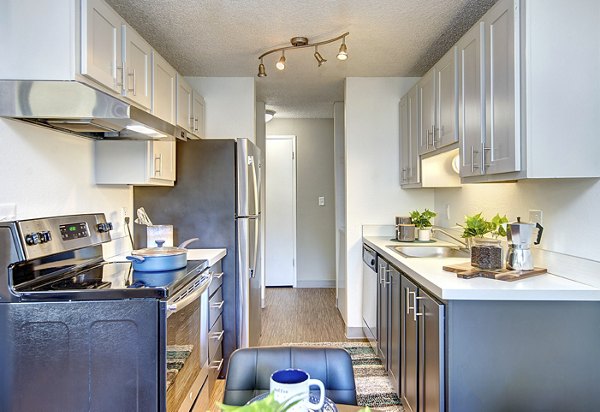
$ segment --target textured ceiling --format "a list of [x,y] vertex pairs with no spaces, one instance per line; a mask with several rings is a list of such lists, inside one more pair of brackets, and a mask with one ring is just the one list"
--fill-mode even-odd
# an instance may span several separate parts
[[[289,1],[212,0],[208,1],[188,0],[107,0],[111,5],[162,55],[184,76],[255,76],[256,80],[257,99],[265,102],[268,108],[276,109],[278,117],[332,117],[332,102],[343,100],[343,81],[344,77],[403,76],[422,76],[497,0],[353,0],[341,1],[323,0]],[[272,48],[289,45],[289,38],[296,36],[306,36],[312,42],[334,37],[347,31],[351,32],[346,41],[350,58],[342,63],[335,58],[339,46],[338,42],[318,48],[328,61],[319,68],[312,54],[314,50],[310,48],[286,52],[287,68],[279,72],[274,66],[280,55],[274,54],[266,57],[264,61],[268,76],[264,78],[257,78],[258,55]]]

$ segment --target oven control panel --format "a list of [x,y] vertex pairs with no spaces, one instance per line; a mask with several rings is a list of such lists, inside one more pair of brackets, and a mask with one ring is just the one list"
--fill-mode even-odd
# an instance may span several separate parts
[[112,240],[109,233],[112,228],[112,224],[106,221],[104,214],[87,214],[24,220],[15,222],[18,226],[21,246],[25,259],[29,260],[53,254],[100,244]]
[[81,222],[77,223],[72,223],[60,225],[59,228],[61,235],[62,241],[67,241],[81,238],[90,236],[89,235],[88,227],[86,222]]

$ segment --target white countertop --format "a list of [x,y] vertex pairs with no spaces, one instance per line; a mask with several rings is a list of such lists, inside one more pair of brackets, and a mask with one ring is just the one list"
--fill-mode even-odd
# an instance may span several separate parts
[[[389,245],[398,246],[398,242],[391,241],[389,236],[365,236],[362,240],[408,275],[442,300],[545,300],[568,301],[600,301],[600,289],[548,273],[512,282],[501,281],[483,278],[464,279],[458,278],[455,273],[443,271],[441,266],[469,262],[468,258],[407,258],[388,248]],[[441,247],[450,243],[438,241],[434,244]],[[420,245],[416,243],[410,245]]]
[[[210,267],[226,256],[227,252],[225,248],[213,249],[194,249],[188,248],[187,259],[190,260],[207,260]],[[129,253],[118,255],[110,258],[106,258],[106,261],[113,262],[127,262],[129,261],[125,258],[131,254]]]

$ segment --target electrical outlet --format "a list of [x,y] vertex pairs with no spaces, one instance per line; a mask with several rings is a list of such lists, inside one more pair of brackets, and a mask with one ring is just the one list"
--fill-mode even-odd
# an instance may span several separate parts
[[448,220],[450,220],[450,204],[446,204],[445,211],[447,221]]
[[529,210],[529,222],[532,223],[539,223],[541,226],[543,223],[543,214],[542,210]]
[[320,206],[324,206],[325,204],[325,198],[324,196],[320,196],[319,198],[318,196],[318,205]]

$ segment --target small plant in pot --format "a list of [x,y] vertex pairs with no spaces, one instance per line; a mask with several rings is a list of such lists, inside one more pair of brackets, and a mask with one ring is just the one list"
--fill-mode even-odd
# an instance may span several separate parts
[[425,209],[424,213],[417,210],[411,212],[410,215],[412,223],[417,227],[418,231],[418,241],[431,241],[431,228],[432,226],[431,219],[438,215],[435,212]]
[[[503,268],[502,250],[499,237],[506,237],[506,227],[508,220],[506,216],[501,216],[498,214],[488,221],[483,217],[482,212],[474,215],[465,217],[465,225],[460,225],[464,230],[462,236],[469,242],[471,251],[471,265],[483,269],[499,269]],[[491,237],[484,237],[491,234]]]

